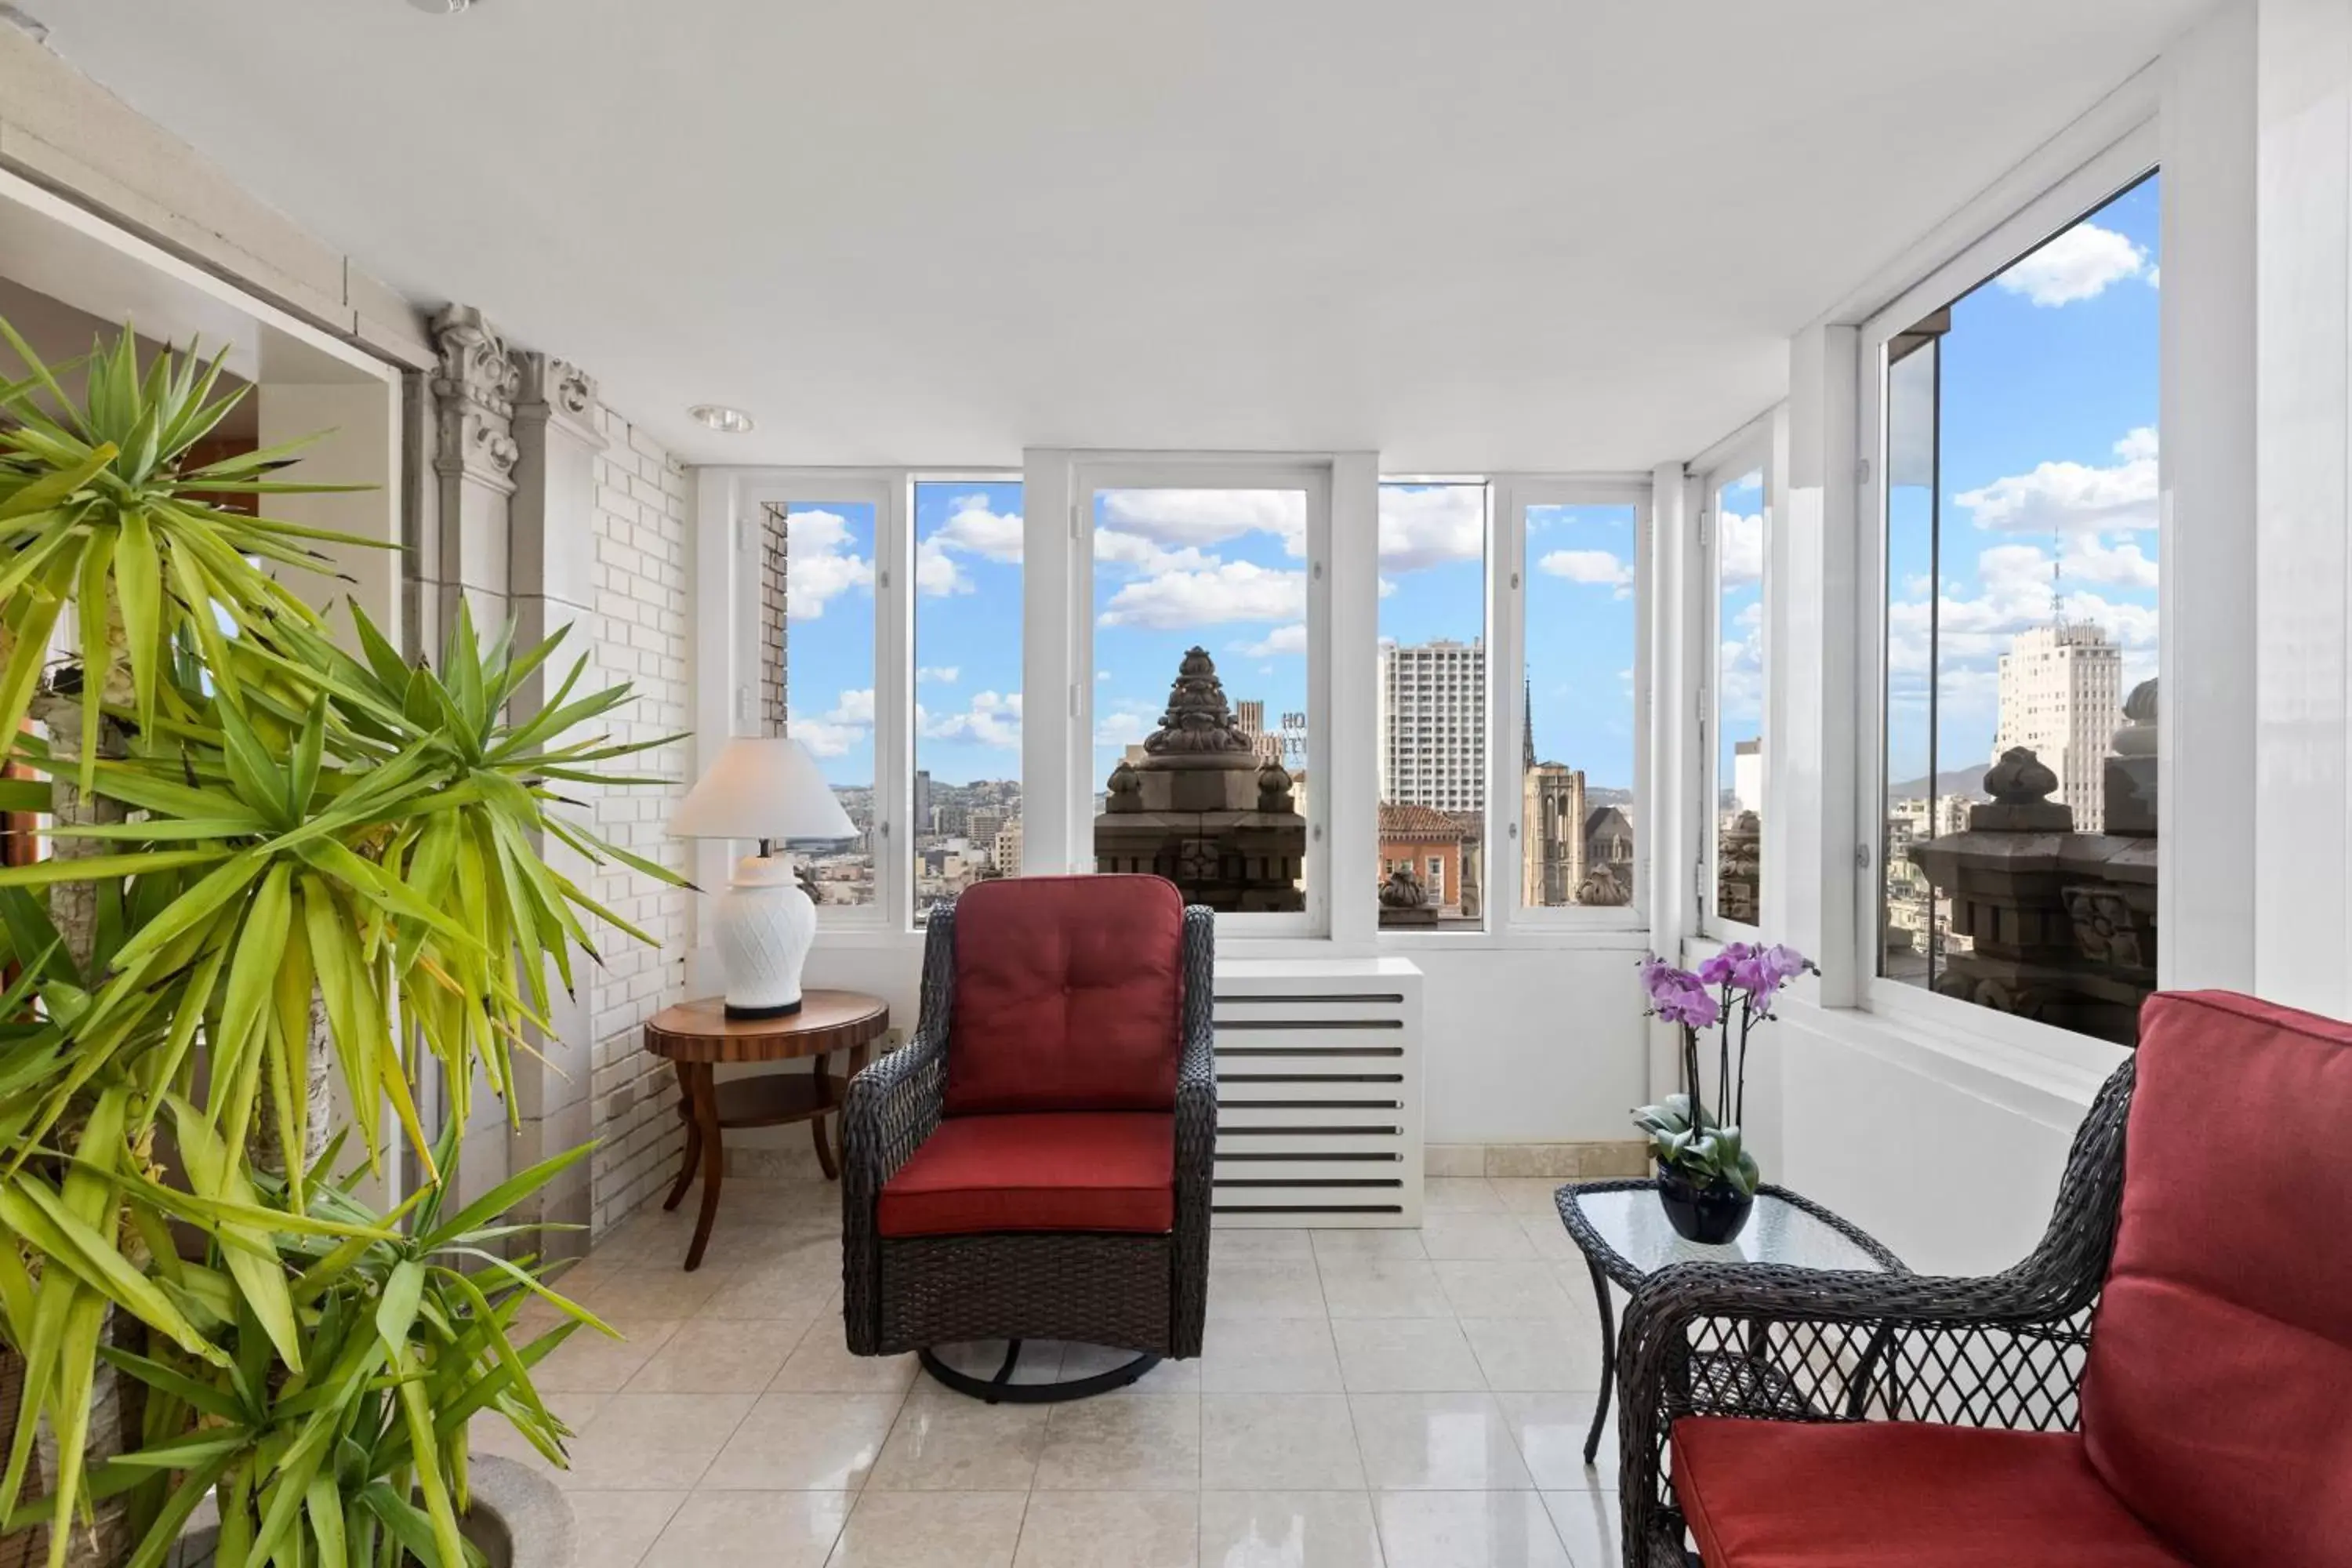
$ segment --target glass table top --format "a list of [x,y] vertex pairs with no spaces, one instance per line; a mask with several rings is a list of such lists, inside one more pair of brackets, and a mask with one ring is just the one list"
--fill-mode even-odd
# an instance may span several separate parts
[[1885,1271],[1885,1265],[1856,1242],[1820,1218],[1770,1193],[1759,1193],[1747,1226],[1730,1244],[1701,1246],[1675,1234],[1654,1188],[1596,1190],[1575,1189],[1571,1199],[1601,1238],[1626,1262],[1644,1274],[1681,1262],[1743,1262],[1777,1264],[1819,1269]]

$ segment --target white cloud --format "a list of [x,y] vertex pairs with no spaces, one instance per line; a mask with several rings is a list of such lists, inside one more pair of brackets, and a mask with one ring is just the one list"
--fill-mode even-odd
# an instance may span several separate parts
[[1103,527],[1095,533],[1095,558],[1098,566],[1106,564],[1129,569],[1139,574],[1214,569],[1221,563],[1218,556],[1189,546],[1170,551],[1145,536]]
[[834,709],[821,717],[793,717],[788,721],[788,732],[816,756],[841,756],[867,737],[875,722],[875,694],[871,688],[839,691]]
[[1137,707],[1130,702],[1096,715],[1095,743],[1099,746],[1123,746],[1139,743],[1158,727],[1161,710]]
[[923,595],[938,597],[975,592],[975,585],[943,545],[934,539],[925,541],[917,547],[917,587]]
[[2153,427],[2135,427],[2113,446],[2116,462],[2104,467],[2070,461],[2043,462],[2026,474],[2002,477],[1981,488],[1959,493],[1955,500],[1971,513],[1976,526],[1987,530],[2046,533],[2053,531],[2147,530],[2157,526],[2158,437]]
[[1281,537],[1288,555],[1304,555],[1305,492],[1297,490],[1150,489],[1103,491],[1099,527],[1139,536],[1168,549],[1206,547],[1260,530]]
[[842,756],[866,737],[866,731],[831,724],[821,721],[795,721],[789,726],[791,735],[801,742],[814,757]]
[[1223,562],[1204,570],[1170,572],[1121,585],[1098,617],[1100,626],[1178,629],[1207,623],[1287,621],[1304,615],[1307,582],[1303,571],[1263,567],[1246,561]]
[[1936,626],[1937,697],[1943,712],[1981,714],[1989,725],[1997,701],[1997,662],[2019,633],[2047,624],[2060,612],[2065,620],[2095,622],[2124,650],[2126,688],[2152,670],[2159,627],[2155,607],[2075,588],[2078,582],[2144,591],[2153,586],[2156,563],[2147,560],[2135,543],[2108,548],[2095,539],[2067,539],[2063,605],[2053,606],[2052,555],[2042,546],[2007,542],[1982,550],[1976,563],[1978,593],[1966,598],[1946,595],[1932,605],[1923,595],[1888,605],[1887,653],[1890,699],[1907,703],[1923,700],[1929,664],[1931,615]]
[[1383,484],[1378,492],[1380,564],[1386,571],[1410,572],[1448,563],[1483,559],[1485,542],[1485,488],[1473,485],[1444,485],[1415,489]]
[[1262,658],[1279,655],[1304,655],[1307,651],[1307,634],[1304,623],[1289,623],[1274,628],[1270,634],[1259,641],[1230,644],[1229,647],[1248,657]]
[[821,618],[827,604],[840,595],[860,587],[870,592],[875,575],[872,560],[856,554],[847,520],[829,510],[791,511],[786,521],[787,569],[787,617],[794,621]]
[[1108,669],[1098,670],[1096,679],[1099,682],[1106,682],[1112,679],[1112,672]]
[[1619,597],[1630,594],[1634,574],[1631,563],[1611,552],[1600,549],[1560,549],[1545,553],[1537,563],[1538,572],[1580,584],[1609,586],[1618,591]]
[[956,498],[949,517],[921,540],[917,548],[917,587],[926,597],[974,593],[976,585],[959,563],[958,555],[969,554],[1001,563],[1018,563],[1023,558],[1023,516],[1018,512],[997,512],[991,509],[986,495],[975,494]]
[[843,690],[837,695],[835,708],[824,717],[827,722],[871,727],[875,721],[875,691],[869,688]]
[[1020,512],[997,512],[991,509],[986,495],[973,494],[956,499],[950,517],[929,537],[953,549],[975,553],[999,563],[1016,563],[1023,560],[1024,520]]
[[2114,282],[2147,276],[2150,270],[2147,250],[2126,236],[2086,221],[2064,231],[1997,276],[1994,281],[2004,291],[2021,295],[2039,307],[2055,307],[2096,297]]
[[1726,510],[1717,519],[1717,552],[1719,584],[1727,588],[1759,584],[1764,576],[1765,529],[1762,512],[1742,513]]
[[918,668],[918,680],[943,683],[954,683],[959,679],[961,671],[958,666],[926,666]]
[[1384,599],[1391,596],[1400,591],[1400,584],[1393,579],[1383,575],[1379,578],[1378,597]]
[[918,732],[924,737],[948,741],[964,741],[994,747],[1013,747],[1020,742],[1023,697],[1018,692],[1001,694],[991,689],[976,693],[963,711],[935,715],[918,706]]

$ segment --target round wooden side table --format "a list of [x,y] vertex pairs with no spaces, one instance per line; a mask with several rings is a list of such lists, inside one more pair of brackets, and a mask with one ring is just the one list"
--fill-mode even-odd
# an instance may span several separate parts
[[[713,1226],[723,1177],[722,1130],[810,1121],[818,1159],[826,1179],[838,1179],[838,1166],[824,1121],[841,1104],[848,1079],[866,1065],[868,1047],[888,1029],[888,1007],[878,998],[856,992],[810,989],[798,1014],[765,1018],[730,1018],[719,998],[697,999],[666,1008],[645,1026],[646,1049],[672,1061],[681,1088],[680,1113],[688,1133],[680,1170],[663,1208],[676,1210],[700,1168],[704,1187],[695,1232],[684,1266],[688,1271],[699,1267]],[[814,1058],[809,1073],[765,1075],[716,1081],[714,1065]],[[832,1052],[849,1052],[847,1073],[836,1078],[828,1069]]]

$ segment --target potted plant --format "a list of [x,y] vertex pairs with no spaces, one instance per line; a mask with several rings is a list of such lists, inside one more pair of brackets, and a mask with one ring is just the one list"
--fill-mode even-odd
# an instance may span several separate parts
[[[292,447],[199,463],[189,455],[236,401],[216,394],[223,363],[165,349],[143,364],[130,330],[82,360],[79,397],[2,321],[26,380],[0,383],[0,805],[46,816],[47,857],[0,874],[0,1339],[23,1360],[24,1397],[0,1455],[0,1529],[49,1528],[47,1563],[158,1564],[199,1501],[216,1503],[221,1542],[244,1563],[467,1564],[468,1416],[495,1409],[554,1458],[566,1433],[531,1391],[530,1367],[589,1315],[549,1289],[530,1228],[502,1216],[584,1151],[559,1156],[459,1206],[446,1197],[477,1076],[512,1107],[512,1060],[599,922],[645,941],[544,859],[542,837],[677,884],[676,875],[604,843],[560,813],[566,784],[636,784],[600,770],[641,745],[567,736],[628,700],[626,686],[575,696],[584,657],[533,717],[511,723],[507,702],[560,643],[478,642],[462,610],[436,669],[408,662],[354,607],[348,649],[274,572],[324,570],[323,532],[238,510],[312,485],[284,477]],[[402,1142],[423,1180],[394,1213],[369,1214],[353,1194]],[[428,1074],[447,1086],[446,1129],[429,1133],[416,1103]],[[331,1137],[327,1089],[340,1077],[352,1125]],[[536,1299],[557,1326],[526,1340],[519,1313]]]
[[[1677,1234],[1698,1243],[1721,1244],[1735,1239],[1746,1225],[1761,1176],[1757,1163],[1745,1148],[1741,1126],[1750,1029],[1771,1017],[1774,998],[1791,979],[1818,968],[1790,946],[1732,942],[1706,959],[1695,973],[1672,966],[1653,953],[1641,962],[1648,1013],[1678,1026],[1682,1032],[1679,1091],[1633,1112],[1633,1122],[1646,1133],[1656,1164],[1661,1204]],[[1716,1031],[1716,1101],[1709,1107],[1702,1068],[1701,1031]]]

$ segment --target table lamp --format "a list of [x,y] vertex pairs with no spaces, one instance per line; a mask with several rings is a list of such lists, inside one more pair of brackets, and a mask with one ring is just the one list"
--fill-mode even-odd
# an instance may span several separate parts
[[815,931],[815,905],[797,883],[789,854],[774,852],[777,839],[845,839],[858,833],[806,749],[786,737],[732,737],[677,807],[669,827],[675,837],[757,840],[760,852],[734,863],[728,891],[715,900],[712,930],[725,980],[725,1011],[730,1017],[770,1017],[795,1014],[802,1005],[801,973]]

